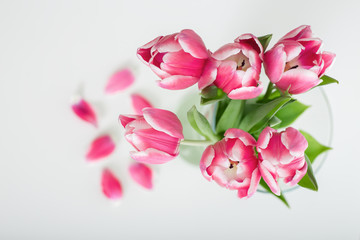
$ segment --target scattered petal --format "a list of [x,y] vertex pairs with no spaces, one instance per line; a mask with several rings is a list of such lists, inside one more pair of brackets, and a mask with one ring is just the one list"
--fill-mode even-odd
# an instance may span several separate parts
[[86,159],[89,161],[93,161],[98,160],[102,158],[106,157],[111,154],[114,150],[115,149],[115,145],[110,136],[106,135],[99,137],[92,142],[89,150],[87,154],[86,155]]
[[147,189],[152,189],[153,187],[153,174],[151,168],[142,163],[132,163],[129,168],[129,172],[134,181],[138,183],[140,185]]
[[102,173],[101,182],[102,190],[105,196],[110,199],[115,200],[121,199],[123,194],[122,191],[122,187],[120,182],[109,169],[104,169]]
[[89,103],[83,99],[80,99],[80,100],[72,105],[72,109],[75,114],[81,119],[97,127],[97,118],[95,112]]
[[117,92],[125,89],[132,85],[135,79],[135,78],[131,70],[126,68],[125,68],[113,74],[110,78],[106,86],[105,91],[108,94],[113,94]]
[[134,108],[135,114],[143,115],[142,114],[142,109],[146,108],[147,107],[152,107],[151,103],[146,99],[142,96],[138,94],[133,94],[131,95],[133,110]]

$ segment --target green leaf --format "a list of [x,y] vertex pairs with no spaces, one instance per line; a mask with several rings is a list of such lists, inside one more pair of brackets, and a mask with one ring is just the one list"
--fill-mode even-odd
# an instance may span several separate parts
[[320,79],[324,80],[317,86],[321,86],[330,84],[335,83],[340,84],[338,83],[340,82],[335,79],[326,75],[323,75]]
[[201,103],[202,105],[209,104],[216,102],[223,99],[227,96],[225,92],[224,92],[219,88],[218,88],[215,86],[208,86],[201,91]]
[[246,100],[231,100],[224,111],[216,125],[216,133],[224,133],[227,129],[232,128],[237,128],[239,124],[244,109],[245,101]]
[[207,119],[199,112],[197,110],[195,106],[193,106],[187,113],[188,120],[191,125],[196,131],[207,139],[213,140],[217,142],[218,138],[214,133]]
[[258,37],[258,39],[263,47],[264,53],[267,48],[272,38],[272,34],[267,34],[269,35],[263,35],[265,36]]
[[259,184],[267,191],[272,194],[272,195],[276,197],[280,200],[289,208],[290,208],[290,206],[287,201],[283,194],[281,192],[280,196],[278,196],[271,191],[271,190],[263,179],[261,179]]
[[307,163],[307,172],[304,176],[298,183],[298,185],[302,187],[307,188],[314,191],[318,191],[318,185],[315,177],[313,171],[312,166],[310,160],[306,154],[305,155],[305,159]]
[[269,120],[269,126],[273,128],[276,128],[280,123],[281,125],[281,119],[279,119],[279,118],[275,116],[273,117]]
[[311,163],[313,163],[317,157],[318,156],[322,153],[326,151],[331,150],[332,148],[321,144],[312,136],[308,133],[302,130],[300,130],[301,134],[305,137],[308,143],[308,147],[305,151],[305,153],[308,157]]
[[247,132],[252,133],[258,131],[264,127],[268,122],[281,108],[281,107],[292,99],[288,96],[285,96],[278,98],[262,105],[246,114],[244,118],[241,121],[239,128]]
[[216,119],[215,123],[217,126],[217,124],[220,119],[220,118],[224,112],[227,106],[231,100],[228,98],[226,98],[218,102],[216,109]]
[[273,127],[277,129],[281,128],[284,128],[288,126],[294,122],[309,106],[305,105],[298,101],[292,101],[294,102],[289,102],[280,109],[275,115],[277,118],[281,120],[281,123],[275,126]]

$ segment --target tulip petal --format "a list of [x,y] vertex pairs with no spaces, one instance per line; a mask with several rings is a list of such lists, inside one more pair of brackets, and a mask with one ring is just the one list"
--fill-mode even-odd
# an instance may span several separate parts
[[183,128],[181,123],[177,116],[173,113],[169,111],[155,108],[146,108],[144,109],[143,110],[143,114],[146,121],[149,124],[156,130],[166,133],[171,136],[176,138],[183,139],[184,137],[182,131],[183,133]]
[[319,75],[321,77],[323,74],[324,76],[325,71],[331,67],[334,62],[334,60],[336,56],[334,53],[332,53],[324,51],[321,56],[322,56],[323,62],[324,60],[324,65]]
[[93,161],[98,160],[102,158],[106,157],[111,154],[114,150],[115,149],[115,145],[110,136],[109,135],[105,135],[95,139],[91,144],[90,148],[86,155],[87,162],[88,161]]
[[282,42],[281,42],[284,47],[284,51],[286,54],[286,62],[290,62],[291,61],[297,57],[298,57],[302,50],[304,50],[304,48],[299,42],[295,41],[284,41]]
[[259,169],[264,180],[267,184],[273,193],[279,196],[280,194],[280,188],[275,178],[271,172],[263,165],[264,163],[265,162],[261,162],[259,165]]
[[308,146],[308,143],[304,136],[297,130],[295,128],[289,127],[285,130],[285,131],[281,133],[281,141],[284,146],[289,150],[291,155],[295,157],[299,157],[303,155]]
[[[271,128],[272,127],[266,127],[260,134],[257,143],[257,148],[265,149],[268,145],[271,137],[272,137],[273,133],[276,133],[276,130]],[[259,149],[257,150],[260,151]]]
[[199,81],[199,78],[198,77],[186,76],[178,75],[174,75],[176,76],[171,76],[163,79],[163,80],[158,81],[158,85],[163,88],[171,90],[179,90],[187,88],[195,84]]
[[102,190],[105,196],[110,199],[113,200],[117,200],[121,198],[122,198],[123,193],[122,191],[122,187],[120,182],[109,169],[104,169],[102,173],[101,182]]
[[212,59],[209,58],[204,67],[203,72],[198,83],[198,87],[200,91],[201,90],[208,86],[209,86],[215,81],[217,74],[217,68],[219,63],[216,60]]
[[142,96],[138,94],[133,94],[131,95],[132,105],[134,110],[136,114],[142,115],[142,109],[148,107],[152,107],[152,106],[149,101]]
[[234,55],[238,54],[241,50],[241,48],[239,44],[237,43],[228,43],[220,48],[212,54],[212,57],[217,60],[219,60],[221,61],[226,59]]
[[215,156],[215,152],[213,146],[212,147],[211,145],[207,147],[203,153],[200,162],[200,169],[203,176],[209,181],[211,181],[212,178],[211,177],[207,171],[207,169],[211,164],[211,163]]
[[297,40],[303,38],[310,38],[312,37],[312,33],[311,28],[309,25],[302,25],[294,29],[281,38],[279,41],[288,40]]
[[203,41],[200,36],[196,34],[193,30],[187,29],[185,29],[180,32],[178,36],[178,41],[184,51],[192,55],[193,57],[201,59],[206,59],[209,57],[208,52]]
[[307,91],[313,87],[318,85],[321,81],[318,77],[318,75],[310,70],[309,70],[299,68],[293,69],[292,69],[285,72],[283,74],[280,81],[276,82],[276,86],[285,92],[287,89],[290,94],[298,94],[303,93]]
[[95,112],[89,103],[83,99],[80,99],[78,102],[73,104],[72,107],[73,112],[81,119],[86,122],[90,123],[96,127],[97,127],[97,118]]
[[140,60],[147,65],[148,65],[151,58],[152,58],[151,49],[162,37],[163,36],[160,36],[156,38],[148,43],[137,49],[137,55]]
[[176,40],[177,33],[173,34],[165,36],[155,44],[154,48],[159,52],[161,53],[172,52],[176,52],[181,50],[181,46],[180,45]]
[[137,152],[134,151],[130,152],[130,156],[136,161],[141,163],[152,164],[162,164],[167,162],[175,158],[177,156],[173,156],[166,153],[158,150],[156,149],[149,148],[145,150]]
[[257,87],[252,86],[248,87],[243,87],[232,90],[228,95],[229,98],[232,99],[251,99],[256,97],[260,95],[263,89],[263,86],[261,81]]
[[233,138],[238,138],[247,146],[254,146],[256,145],[256,141],[252,135],[247,132],[244,131],[240,129],[231,128],[227,130],[224,135],[226,139]]
[[263,59],[263,47],[257,37],[252,34],[248,33],[249,34],[243,34],[241,35],[233,41],[242,44],[246,44],[248,45],[258,53],[261,59]]
[[264,66],[266,74],[269,78],[272,83],[275,83],[279,81],[283,72],[284,72],[286,61],[286,54],[284,50],[284,46],[281,44],[268,51],[264,54]]
[[113,94],[117,92],[125,89],[132,85],[135,79],[134,75],[133,74],[130,69],[125,68],[117,72],[111,76],[106,86],[105,91],[108,94]]
[[141,118],[141,116],[137,115],[121,115],[120,114],[119,119],[120,122],[125,129],[126,125],[135,120]]
[[131,164],[129,168],[129,172],[133,180],[143,187],[147,189],[152,189],[153,187],[153,174],[151,168],[142,163],[133,163],[135,164]]

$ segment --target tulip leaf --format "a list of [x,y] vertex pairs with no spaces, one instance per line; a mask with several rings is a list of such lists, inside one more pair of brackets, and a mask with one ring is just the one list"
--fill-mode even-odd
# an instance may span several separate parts
[[289,208],[290,208],[290,206],[287,201],[283,194],[281,192],[280,196],[277,195],[273,193],[269,187],[263,179],[261,179],[259,184],[267,191],[272,194],[272,195],[276,197],[280,200]]
[[206,138],[217,142],[218,138],[214,133],[207,119],[199,112],[198,111],[194,105],[187,113],[188,120],[191,125],[198,133]]
[[201,104],[204,105],[213,103],[223,99],[227,96],[225,92],[223,92],[220,88],[216,88],[218,87],[212,85],[205,88],[201,91]]
[[238,126],[244,110],[245,100],[230,100],[230,101],[222,115],[216,125],[216,133],[224,133],[227,129],[232,128],[237,128]]
[[247,132],[252,133],[256,132],[262,129],[269,121],[285,104],[291,100],[292,99],[288,96],[285,96],[278,98],[271,101],[267,103],[261,105],[257,108],[254,109],[246,114],[245,116],[241,121],[239,128]]
[[[215,121],[216,125],[220,119],[220,118],[224,112],[227,107],[227,106],[231,100],[228,98],[226,98],[218,102],[216,109],[216,123]],[[246,103],[245,107],[247,105]]]
[[323,75],[320,79],[324,80],[317,86],[321,86],[330,84],[335,83],[339,84],[339,81],[333,78],[326,75]]
[[289,102],[280,109],[275,115],[277,118],[281,120],[281,123],[273,127],[276,129],[284,128],[288,126],[294,122],[309,106],[305,105],[298,101],[291,101],[293,102]]
[[311,162],[307,155],[305,153],[305,158],[307,165],[307,172],[304,176],[298,183],[298,185],[302,187],[307,188],[314,191],[318,191],[318,185],[315,177],[313,171],[312,167]]
[[263,49],[264,53],[267,48],[272,38],[272,34],[267,34],[269,35],[263,35],[265,36],[258,37],[258,39],[263,47]]
[[273,128],[276,128],[280,123],[281,125],[282,120],[275,116],[273,116],[269,121],[269,126]]
[[301,134],[305,137],[308,143],[308,147],[305,151],[305,153],[308,157],[311,163],[313,163],[317,157],[319,155],[324,152],[332,149],[332,148],[321,144],[312,136],[308,133],[302,130],[300,130]]

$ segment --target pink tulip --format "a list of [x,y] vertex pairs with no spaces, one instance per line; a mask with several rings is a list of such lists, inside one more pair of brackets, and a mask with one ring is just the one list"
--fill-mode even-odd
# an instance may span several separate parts
[[[263,88],[261,82],[259,82],[259,77],[261,70],[261,66],[263,55],[263,48],[258,39],[251,34],[244,34],[235,39],[234,43],[230,43],[223,46],[211,55],[217,61],[217,65],[212,67],[217,67],[217,73],[216,78],[213,84],[222,89],[226,94],[227,92],[229,98],[234,99],[249,99],[254,98],[260,95]],[[202,80],[199,84],[200,88],[204,88],[213,82],[204,83]]]
[[200,168],[203,175],[208,181],[213,180],[223,187],[233,190],[238,190],[238,195],[240,198],[249,197],[255,192],[261,177],[258,167],[258,161],[256,157],[254,148],[256,145],[256,141],[250,134],[239,129],[228,129],[225,134],[225,138],[213,145],[207,147],[202,156],[200,163]]
[[180,121],[175,114],[169,111],[155,108],[143,108],[143,115],[120,115],[119,119],[125,130],[125,139],[132,144],[136,151],[130,152],[131,157],[138,162],[153,164],[161,164],[169,161],[175,158],[179,153],[179,147],[180,141],[184,138],[182,131],[183,129]]
[[[138,49],[137,54],[140,60],[150,67],[154,73],[162,79],[158,82],[160,87],[172,90],[183,89],[190,87],[199,81],[203,74],[204,67],[207,61],[209,54],[202,40],[193,30],[185,29],[180,32],[165,36],[158,37]],[[208,74],[204,74],[205,77],[212,77]]]
[[264,54],[264,65],[265,71],[271,82],[275,84],[281,91],[287,91],[291,94],[299,94],[305,92],[321,83],[322,80],[320,78],[331,65],[335,58],[335,54],[329,52],[321,51],[322,40],[313,36],[310,26],[303,25],[293,30],[287,34],[276,43],[273,48],[268,51]]
[[279,133],[275,130],[267,126],[261,133],[258,139],[257,146],[259,161],[259,169],[264,180],[274,194],[280,195],[280,190],[278,182],[278,179],[281,178],[291,186],[297,184],[307,172],[307,164],[304,156],[304,152],[308,146],[308,144],[304,136],[297,130],[291,127],[287,128],[286,130]]

